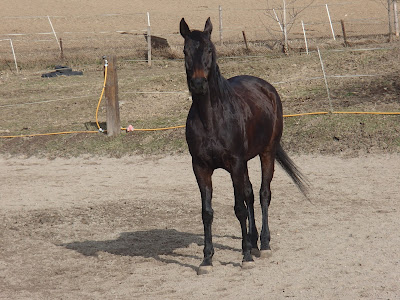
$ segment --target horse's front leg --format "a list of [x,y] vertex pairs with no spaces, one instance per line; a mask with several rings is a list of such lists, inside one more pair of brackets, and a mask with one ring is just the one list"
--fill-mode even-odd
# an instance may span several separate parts
[[242,234],[242,245],[243,257],[242,268],[248,268],[253,267],[254,262],[252,256],[251,251],[252,245],[247,230],[247,221],[249,214],[245,202],[247,202],[246,195],[246,188],[248,189],[249,182],[245,164],[239,163],[232,169],[231,176],[234,188],[235,204],[234,208],[236,216],[240,223]]
[[200,191],[201,195],[202,205],[202,218],[204,229],[204,258],[198,270],[198,275],[210,273],[212,269],[212,258],[214,254],[214,250],[212,240],[212,231],[213,211],[211,203],[212,195],[212,183],[211,178],[213,171],[212,169],[200,166],[200,165],[193,162],[193,168]]

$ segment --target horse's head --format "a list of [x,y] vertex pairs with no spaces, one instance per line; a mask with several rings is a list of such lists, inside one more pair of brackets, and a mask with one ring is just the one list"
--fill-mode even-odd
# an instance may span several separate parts
[[206,94],[208,90],[208,81],[211,69],[215,63],[215,48],[211,40],[212,25],[209,17],[205,25],[204,31],[195,30],[191,31],[183,18],[181,19],[180,26],[180,32],[185,40],[184,46],[185,62],[188,86],[191,93],[202,95]]

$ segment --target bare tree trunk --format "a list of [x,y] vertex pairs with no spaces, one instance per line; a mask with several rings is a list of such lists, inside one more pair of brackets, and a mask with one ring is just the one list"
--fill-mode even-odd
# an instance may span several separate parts
[[[316,0],[306,0],[310,2],[306,6],[296,8],[294,5],[298,0],[282,0],[281,5],[280,5],[274,1],[274,4],[270,4],[270,0],[266,0],[268,9],[265,14],[270,18],[278,23],[280,29],[279,34],[273,34],[273,32],[277,30],[266,28],[267,32],[271,34],[277,41],[281,46],[282,52],[287,54],[289,49],[288,40],[288,34],[292,28],[299,14],[312,5]],[[279,6],[275,8],[271,5],[276,5]]]
[[286,2],[287,1],[283,0],[283,29],[284,39],[283,52],[286,54],[288,54],[288,44],[287,27],[286,9]]

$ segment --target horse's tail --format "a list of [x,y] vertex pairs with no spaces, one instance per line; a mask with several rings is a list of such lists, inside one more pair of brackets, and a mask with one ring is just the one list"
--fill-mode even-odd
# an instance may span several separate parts
[[287,154],[283,149],[281,145],[279,143],[276,154],[276,159],[278,162],[286,172],[291,178],[305,197],[308,198],[307,196],[309,184],[306,177],[303,175],[296,165],[290,158]]

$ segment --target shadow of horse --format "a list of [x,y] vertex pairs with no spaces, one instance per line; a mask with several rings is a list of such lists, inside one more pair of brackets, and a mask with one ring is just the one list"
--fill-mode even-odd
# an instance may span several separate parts
[[[192,258],[197,260],[201,260],[200,256],[175,253],[175,250],[188,247],[193,243],[199,246],[203,246],[203,235],[184,232],[180,232],[174,229],[155,229],[155,230],[128,232],[121,233],[119,237],[115,240],[72,242],[73,243],[60,244],[60,246],[76,251],[86,256],[97,256],[99,252],[105,252],[115,255],[136,257],[153,258],[164,263],[172,263],[197,270],[197,266],[187,264],[182,262],[182,258]],[[242,250],[217,243],[216,242],[215,247],[224,250],[239,252]],[[240,239],[239,237],[231,236],[221,236],[227,238]],[[231,262],[220,262],[225,265],[227,264],[240,265]],[[161,257],[168,256],[169,258]]]

